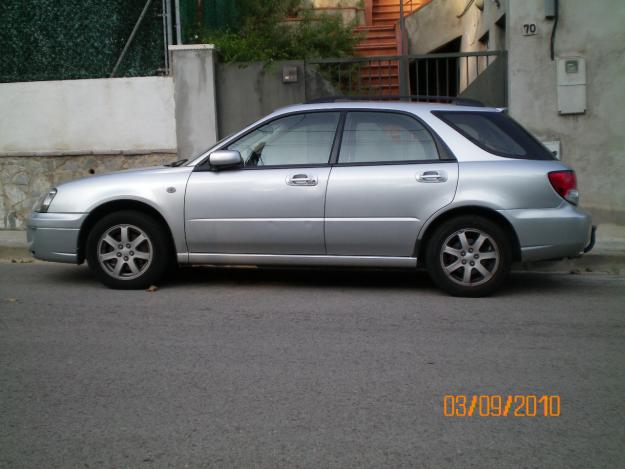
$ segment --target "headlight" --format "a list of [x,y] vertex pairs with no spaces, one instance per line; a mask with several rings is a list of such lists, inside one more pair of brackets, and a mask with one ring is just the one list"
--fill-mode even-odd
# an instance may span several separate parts
[[38,206],[35,211],[42,213],[47,212],[49,207],[57,193],[57,188],[51,188],[40,200]]

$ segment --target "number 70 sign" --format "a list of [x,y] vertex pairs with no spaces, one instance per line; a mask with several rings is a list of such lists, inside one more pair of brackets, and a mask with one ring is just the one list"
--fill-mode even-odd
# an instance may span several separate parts
[[536,35],[537,32],[537,28],[535,23],[525,23],[527,24],[523,24],[522,30],[522,34],[525,36]]

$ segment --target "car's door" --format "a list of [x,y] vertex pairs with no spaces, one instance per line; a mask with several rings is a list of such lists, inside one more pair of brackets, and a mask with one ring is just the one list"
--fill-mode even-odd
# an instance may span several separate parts
[[327,253],[331,255],[386,256],[413,257],[418,233],[423,224],[433,213],[453,200],[458,178],[458,164],[425,125],[411,115],[399,112],[362,110],[347,112],[337,163],[332,169],[326,199],[326,220],[325,229]]
[[301,254],[325,254],[323,222],[326,187],[330,170],[329,161],[340,116],[340,112],[309,112],[293,114],[278,118],[251,131],[223,148],[240,152],[244,162],[243,166],[219,171],[204,165],[196,168],[188,181],[185,204],[185,229],[190,253]]

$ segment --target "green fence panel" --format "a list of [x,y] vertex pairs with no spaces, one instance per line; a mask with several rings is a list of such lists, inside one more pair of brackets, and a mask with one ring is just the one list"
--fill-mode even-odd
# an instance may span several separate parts
[[233,0],[180,0],[180,16],[185,39],[188,42],[193,42],[192,34],[200,28],[217,29],[233,28],[237,25],[238,19],[237,1]]
[[[0,82],[97,78],[109,76],[145,4],[145,0],[0,0],[0,48],[2,55],[0,62]],[[162,0],[153,0],[140,28],[118,71],[116,76],[148,76],[160,74],[164,66]]]

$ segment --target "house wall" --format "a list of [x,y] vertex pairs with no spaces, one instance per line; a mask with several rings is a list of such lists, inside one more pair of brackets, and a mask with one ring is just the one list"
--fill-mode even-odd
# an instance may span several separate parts
[[[582,206],[590,209],[597,221],[625,222],[625,86],[623,82],[625,75],[625,3],[621,0],[604,0],[597,2],[578,0],[559,1],[560,16],[556,33],[555,46],[556,56],[580,56],[586,59],[587,107],[585,114],[573,115],[559,115],[557,105],[556,62],[550,60],[549,45],[554,20],[545,19],[544,0],[526,0],[522,2],[510,1],[508,30],[509,52],[509,108],[512,115],[542,140],[560,140],[562,160],[577,171]],[[536,23],[538,33],[533,36],[522,36],[522,28],[525,23]]]
[[[497,2],[490,0],[484,1],[482,10],[478,9],[475,2],[464,12],[469,0],[436,0],[425,5],[407,17],[405,21],[408,40],[408,50],[410,54],[427,54],[460,37],[460,52],[471,52],[505,50],[505,31],[496,24],[506,13],[506,0]],[[486,67],[487,63],[485,57],[459,58],[459,87],[461,91],[465,90]],[[487,44],[479,40],[489,33]],[[498,102],[498,98],[493,96],[489,101]],[[494,63],[495,57],[489,59],[489,63]],[[502,94],[498,90],[497,95]]]
[[[477,8],[478,0],[473,3],[462,17],[458,18],[469,0],[435,0],[406,18],[410,54],[421,54],[430,52],[461,36],[461,52],[507,49],[508,74],[507,91],[509,113],[542,141],[559,141],[561,159],[576,170],[583,207],[592,213],[596,222],[625,222],[625,95],[622,78],[625,74],[625,3],[621,0],[590,2],[583,0],[559,0],[560,14],[555,43],[555,57],[580,56],[586,59],[587,109],[583,115],[562,115],[558,112],[556,62],[551,60],[549,51],[550,39],[554,21],[545,17],[545,0],[483,0],[483,12]],[[523,24],[536,24],[536,35],[523,35]],[[495,24],[504,13],[506,17],[505,32]],[[486,47],[479,40],[489,30],[489,43]],[[461,90],[467,82],[461,79]]]
[[[426,54],[461,36],[460,52],[472,52],[484,50],[505,50],[505,45],[496,31],[495,22],[501,18],[506,12],[506,0],[496,2],[492,0],[483,1],[484,9],[480,11],[474,4],[459,18],[469,0],[434,0],[405,18],[405,22],[408,39],[408,49],[410,54]],[[491,31],[489,47],[485,48],[479,41],[487,31]]]

